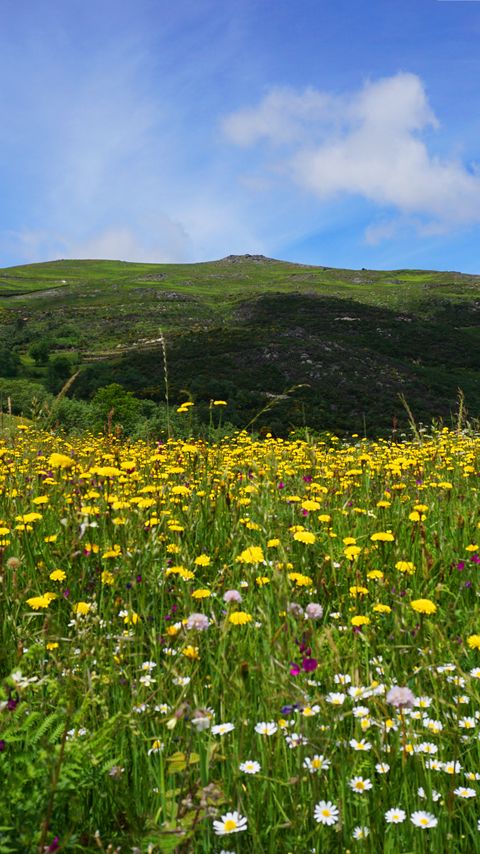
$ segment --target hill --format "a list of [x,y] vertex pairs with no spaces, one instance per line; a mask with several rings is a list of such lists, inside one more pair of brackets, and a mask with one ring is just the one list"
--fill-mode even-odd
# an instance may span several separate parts
[[[164,366],[161,333],[166,340],[170,399],[177,403],[190,395],[197,403],[198,418],[208,421],[211,398],[228,399],[228,419],[239,428],[252,421],[280,433],[306,424],[318,430],[388,432],[395,417],[406,423],[399,395],[404,395],[418,419],[449,418],[456,405],[458,387],[464,390],[472,417],[480,415],[480,276],[422,270],[358,271],[283,262],[258,255],[242,255],[200,264],[141,264],[124,262],[65,260],[0,269],[0,335],[4,343],[0,374],[44,384],[54,393],[72,371],[81,369],[68,394],[87,401],[98,388],[117,381],[140,398],[160,402],[165,398]],[[6,367],[8,355],[15,354],[18,367]],[[34,348],[39,342],[45,344],[44,359]],[[56,380],[52,367],[64,358]]]

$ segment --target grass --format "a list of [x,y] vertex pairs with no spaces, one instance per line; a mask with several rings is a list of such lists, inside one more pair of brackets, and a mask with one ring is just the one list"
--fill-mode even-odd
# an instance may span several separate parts
[[[466,854],[477,849],[480,683],[478,479],[480,436],[464,432],[420,431],[416,442],[342,441],[331,435],[316,443],[271,438],[258,442],[241,432],[217,444],[174,440],[159,445],[91,435],[65,440],[27,425],[0,439],[0,546],[4,611],[0,643],[0,772],[6,781],[0,802],[0,852],[135,850],[143,852],[335,852],[339,850],[420,852],[448,850]],[[412,691],[401,703],[389,690],[395,685]],[[398,824],[385,818],[395,808]],[[225,407],[212,410],[215,421]]]

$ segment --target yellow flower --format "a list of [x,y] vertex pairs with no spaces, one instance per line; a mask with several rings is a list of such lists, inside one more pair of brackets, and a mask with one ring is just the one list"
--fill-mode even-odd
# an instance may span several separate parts
[[321,514],[318,516],[318,520],[323,523],[327,523],[331,522],[332,518],[331,515],[327,514]]
[[263,586],[269,583],[270,583],[270,578],[265,576],[260,576],[256,578],[256,584],[259,586]]
[[229,618],[229,622],[235,625],[244,625],[252,621],[252,616],[245,612],[241,611],[237,611],[230,614]]
[[227,402],[223,400],[214,400],[213,403],[214,406],[226,406],[227,404]]
[[351,618],[351,624],[356,627],[370,624],[370,618],[366,616],[361,615],[357,615]]
[[288,572],[288,578],[293,581],[299,586],[311,586],[313,583],[312,579],[308,576],[302,574],[298,572]]
[[242,551],[240,555],[236,559],[237,561],[242,563],[253,564],[259,563],[264,561],[264,556],[263,552],[261,548],[256,546],[251,546],[246,549]]
[[278,547],[280,544],[280,539],[276,538],[273,538],[267,541],[267,548]]
[[373,608],[373,611],[379,613],[391,613],[391,607],[387,605],[381,603],[377,603]]
[[53,650],[59,647],[59,643],[57,642],[50,642],[46,644],[46,649],[49,650]]
[[390,530],[386,532],[379,532],[372,534],[370,538],[372,542],[391,542],[395,540],[394,536]]
[[480,649],[480,635],[476,634],[469,636],[467,639],[468,646],[472,649]]
[[89,612],[91,608],[91,604],[82,601],[77,603],[73,606],[73,608],[74,612],[81,615],[87,615]]
[[312,532],[304,531],[299,531],[294,534],[294,539],[299,542],[306,544],[314,544],[316,541],[316,537]]
[[368,594],[368,589],[364,587],[360,586],[352,586],[349,588],[350,596],[354,597],[358,595],[362,596]]
[[104,570],[101,574],[101,582],[104,584],[113,585],[114,581],[114,577],[113,573],[108,570]]
[[198,647],[191,645],[189,645],[182,650],[182,654],[190,659],[194,659],[198,660],[200,658],[199,651]]
[[54,594],[45,594],[36,597],[32,597],[26,600],[28,605],[34,610],[38,610],[42,608],[48,608],[50,603],[55,596]]
[[66,572],[60,569],[56,570],[52,571],[49,576],[50,579],[54,581],[63,581],[66,577]]
[[376,580],[380,580],[384,578],[384,574],[382,571],[378,570],[373,570],[367,573],[367,578],[369,579]]
[[320,509],[320,506],[319,502],[310,499],[306,499],[308,500],[303,501],[301,505],[302,509],[308,511],[314,511]]
[[474,552],[479,550],[479,545],[477,544],[471,544],[467,546],[465,550],[468,552]]
[[200,554],[195,560],[194,563],[199,566],[207,566],[211,563],[211,559],[208,555],[204,554]]
[[428,599],[417,599],[419,600],[414,600],[410,603],[412,608],[418,613],[431,614],[435,613],[437,611],[437,607],[435,603]]
[[68,469],[72,468],[74,465],[74,460],[67,456],[63,454],[57,453],[52,453],[48,459],[48,463],[51,468]]
[[193,598],[198,599],[208,598],[211,594],[211,591],[207,589],[198,589],[194,591],[191,594]]
[[361,552],[361,548],[354,545],[349,545],[344,550],[344,554],[348,559],[352,561],[356,559]]
[[396,569],[403,573],[413,574],[415,571],[415,567],[413,563],[409,561],[405,561],[401,560],[395,564]]

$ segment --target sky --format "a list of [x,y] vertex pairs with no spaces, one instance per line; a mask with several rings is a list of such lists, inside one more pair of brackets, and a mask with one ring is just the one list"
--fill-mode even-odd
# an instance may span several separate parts
[[178,0],[0,0],[0,267],[65,258],[98,258],[154,262],[199,262],[247,252],[301,263],[349,268],[454,270],[480,274],[480,0]]

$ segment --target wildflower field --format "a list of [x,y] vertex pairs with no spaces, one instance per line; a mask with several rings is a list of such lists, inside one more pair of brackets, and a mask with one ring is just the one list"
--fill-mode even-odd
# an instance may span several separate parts
[[92,435],[66,440],[28,426],[0,440],[0,562],[1,566],[0,723],[0,852],[16,852],[250,852],[270,854],[347,851],[380,852],[470,852],[480,850],[480,621],[479,436],[440,430],[420,441],[398,443],[329,437],[318,443],[268,438],[258,442],[242,432],[217,444],[172,441],[154,445]]

